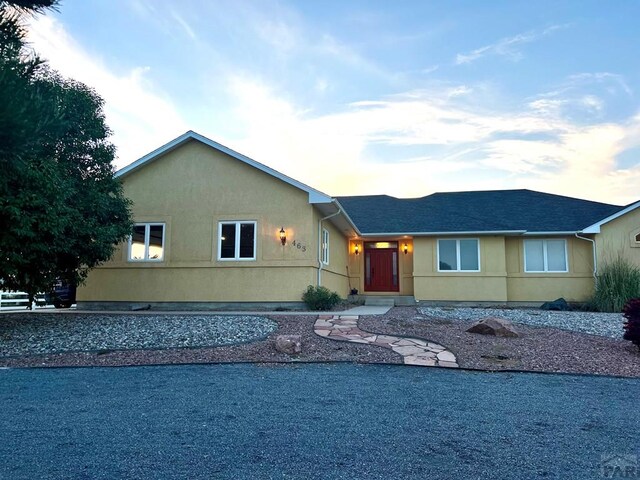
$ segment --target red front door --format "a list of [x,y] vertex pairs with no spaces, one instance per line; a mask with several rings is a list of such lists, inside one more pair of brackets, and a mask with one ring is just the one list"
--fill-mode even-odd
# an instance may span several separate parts
[[375,291],[379,292],[386,291],[399,291],[398,278],[398,253],[397,248],[379,249],[365,249],[365,291]]

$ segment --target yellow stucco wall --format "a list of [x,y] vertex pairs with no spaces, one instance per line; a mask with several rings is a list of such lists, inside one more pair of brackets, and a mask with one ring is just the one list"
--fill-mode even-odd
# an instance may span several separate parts
[[[348,256],[348,240],[342,232],[338,229],[328,220],[322,221],[322,228],[328,230],[330,247],[329,250],[329,264],[322,267],[321,278],[321,285],[327,287],[329,290],[337,292],[342,298],[346,298],[349,292],[347,272]],[[318,223],[323,217],[321,213],[314,209],[314,219],[315,231],[318,232]],[[316,232],[316,247],[317,249],[318,234]],[[317,277],[311,284],[315,285],[317,281]]]
[[[78,301],[124,301],[147,302],[211,301],[300,301],[305,286],[316,283],[317,261],[317,212],[308,202],[308,194],[269,175],[196,141],[190,141],[125,177],[123,183],[125,195],[133,201],[133,217],[136,222],[162,222],[166,223],[164,260],[160,262],[128,262],[127,245],[122,245],[109,262],[91,272],[85,285],[78,290]],[[256,261],[218,261],[218,222],[224,220],[257,221]],[[322,277],[344,296],[346,289],[346,241],[335,228],[331,233],[331,263]],[[285,227],[288,243],[283,248],[277,234],[281,227]]]
[[[488,301],[503,302],[507,301],[506,275],[505,264],[505,246],[504,237],[494,236],[473,237],[446,237],[423,237],[414,239],[414,282],[415,296],[417,300],[454,301]],[[480,249],[480,272],[437,272],[437,242],[438,238],[478,238]]]
[[636,235],[640,234],[640,209],[636,209],[602,226],[600,233],[595,235],[598,255],[598,266],[599,268],[614,259],[620,256],[628,260],[640,268],[640,243],[635,240]]
[[[591,243],[574,237],[564,237],[567,241],[567,247],[568,273],[525,273],[524,268],[524,237],[506,237],[507,278],[508,300],[514,302],[541,302],[553,300],[560,297],[573,302],[585,302],[592,296],[594,286],[593,269],[593,256]],[[527,237],[527,239],[533,239],[538,237]]]
[[593,289],[593,267],[591,243],[566,236],[569,273],[524,273],[524,237],[485,236],[469,237],[438,237],[442,238],[478,238],[480,242],[480,272],[437,272],[437,238],[414,238],[415,250],[414,282],[416,299],[432,301],[450,301],[527,302],[542,302],[562,297],[569,301],[585,301],[591,296]]

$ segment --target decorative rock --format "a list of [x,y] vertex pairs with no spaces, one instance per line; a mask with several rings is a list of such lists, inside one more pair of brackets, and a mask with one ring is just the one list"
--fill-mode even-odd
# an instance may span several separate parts
[[473,324],[470,328],[467,329],[467,332],[506,337],[518,337],[518,334],[508,320],[496,317],[486,317]]
[[301,335],[278,335],[275,340],[275,347],[277,351],[291,355],[293,354],[297,354],[301,352]]
[[539,307],[543,310],[566,311],[571,311],[572,309],[570,305],[566,301],[564,298],[559,298],[551,302],[546,302]]

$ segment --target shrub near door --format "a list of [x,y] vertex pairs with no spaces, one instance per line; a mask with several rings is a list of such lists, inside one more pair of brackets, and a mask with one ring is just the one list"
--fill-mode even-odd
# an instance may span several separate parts
[[309,285],[302,296],[302,300],[305,302],[309,309],[316,311],[329,310],[342,301],[341,297],[335,292],[331,291],[325,287],[321,286],[316,287],[311,285]]

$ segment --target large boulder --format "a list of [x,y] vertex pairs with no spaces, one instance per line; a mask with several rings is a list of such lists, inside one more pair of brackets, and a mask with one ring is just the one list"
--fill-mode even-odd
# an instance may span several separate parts
[[278,335],[275,340],[275,347],[277,351],[290,355],[295,354],[299,354],[301,351],[301,335]]
[[474,323],[471,327],[467,329],[467,332],[506,337],[518,337],[519,335],[508,320],[496,317],[486,317]]
[[542,304],[540,308],[543,310],[566,311],[571,311],[572,309],[570,305],[568,304],[564,298],[559,298],[551,302],[546,302]]

